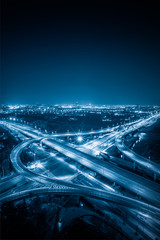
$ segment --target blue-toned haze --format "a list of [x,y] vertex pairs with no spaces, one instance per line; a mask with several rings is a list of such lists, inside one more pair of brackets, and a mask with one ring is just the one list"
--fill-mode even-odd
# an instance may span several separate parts
[[52,3],[55,1],[15,1],[3,1],[3,10],[2,25],[3,29],[2,48],[2,65],[1,102],[5,104],[27,104],[43,103],[47,104],[66,103],[72,103],[77,102],[82,103],[105,104],[160,104],[159,92],[160,86],[160,35],[159,31],[160,27],[160,19],[157,5],[142,5],[121,3],[102,5],[86,4]]

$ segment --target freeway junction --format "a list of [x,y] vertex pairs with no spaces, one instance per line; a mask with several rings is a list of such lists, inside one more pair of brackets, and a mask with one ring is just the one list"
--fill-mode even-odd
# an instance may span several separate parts
[[[125,220],[126,228],[122,227],[120,219],[119,224],[127,236],[129,231],[133,239],[134,232],[137,231],[137,223],[138,225],[138,235],[134,238],[141,239],[158,239],[160,235],[159,225],[160,223],[160,186],[158,181],[160,177],[160,165],[150,161],[134,152],[126,146],[123,141],[124,136],[132,132],[145,126],[152,125],[160,116],[160,114],[155,114],[147,118],[136,121],[120,126],[92,131],[84,132],[62,133],[48,134],[20,123],[15,123],[7,121],[0,121],[0,125],[14,136],[18,135],[21,142],[13,149],[10,155],[10,159],[15,171],[13,175],[2,180],[0,184],[0,198],[1,204],[11,201],[15,201],[19,199],[29,198],[33,196],[50,195],[59,195],[82,196],[99,209],[104,214],[108,209],[112,219],[116,218],[123,219],[125,214]],[[63,139],[70,137],[78,137],[79,141],[82,141],[83,136],[90,136],[95,134],[96,138],[80,145],[73,144]],[[114,146],[123,155],[123,159],[108,155],[108,149]],[[137,173],[135,169],[135,164],[139,167],[155,178],[151,179]],[[29,151],[33,153],[33,157],[32,162],[25,163],[23,154]]]

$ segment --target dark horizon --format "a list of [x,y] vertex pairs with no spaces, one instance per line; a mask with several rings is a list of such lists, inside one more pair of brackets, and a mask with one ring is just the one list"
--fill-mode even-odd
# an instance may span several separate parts
[[51,105],[56,104],[68,104],[77,102],[85,104],[91,103],[96,105],[160,105],[160,100],[159,96],[160,82],[160,14],[157,2],[150,3],[130,2],[125,1],[119,2],[91,4],[83,3],[68,3],[48,1],[38,1],[2,0],[2,74],[0,103],[5,104],[35,104],[39,103]]

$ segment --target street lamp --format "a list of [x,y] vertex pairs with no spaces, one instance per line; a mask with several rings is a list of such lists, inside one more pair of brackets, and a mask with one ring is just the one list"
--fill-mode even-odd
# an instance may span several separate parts
[[78,142],[82,142],[83,140],[82,136],[78,136],[77,139]]

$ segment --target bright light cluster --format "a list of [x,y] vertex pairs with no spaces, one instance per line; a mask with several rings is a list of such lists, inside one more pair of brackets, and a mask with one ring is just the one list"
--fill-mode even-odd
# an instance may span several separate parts
[[82,142],[83,140],[82,136],[78,136],[77,139],[78,142]]

